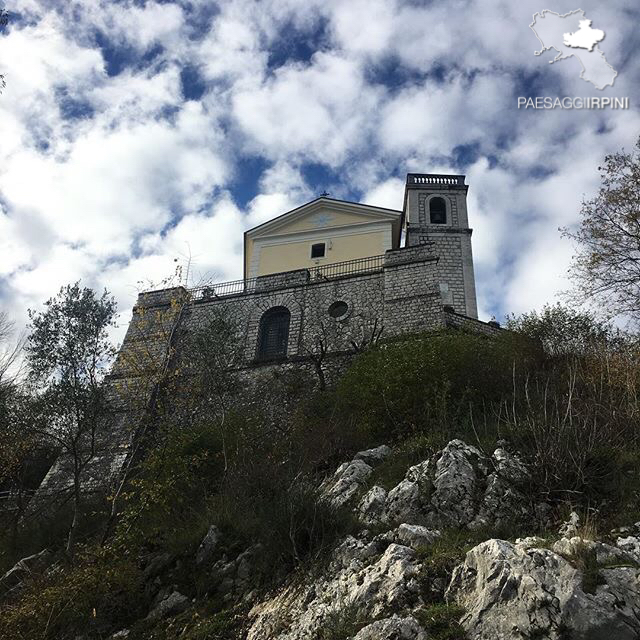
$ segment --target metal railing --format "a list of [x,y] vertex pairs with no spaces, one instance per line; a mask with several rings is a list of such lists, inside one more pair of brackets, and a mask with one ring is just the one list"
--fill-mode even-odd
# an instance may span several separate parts
[[384,255],[377,255],[364,258],[341,262],[313,267],[308,269],[310,281],[327,280],[340,277],[372,272],[379,271],[383,269],[385,257]]
[[379,255],[364,258],[323,265],[309,268],[265,275],[250,279],[216,283],[190,289],[191,301],[212,300],[226,297],[267,291],[305,284],[321,282],[354,275],[377,272],[383,270],[385,255]]

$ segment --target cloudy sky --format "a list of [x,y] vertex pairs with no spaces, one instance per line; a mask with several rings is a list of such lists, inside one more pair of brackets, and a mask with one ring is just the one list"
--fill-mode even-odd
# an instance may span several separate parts
[[[482,318],[538,308],[568,286],[564,275],[574,248],[558,234],[558,227],[576,223],[582,197],[593,195],[599,186],[598,164],[606,153],[632,147],[639,134],[640,9],[634,0],[558,2],[488,0],[435,2],[388,0],[161,0],[5,0],[11,21],[0,33],[0,69],[8,83],[0,97],[0,307],[24,324],[27,307],[36,308],[62,285],[80,279],[86,285],[114,292],[125,324],[139,289],[168,277],[191,255],[193,278],[237,279],[242,275],[242,231],[328,191],[335,197],[400,209],[406,172],[466,173],[480,310]],[[546,8],[563,14],[579,7],[606,36],[600,45],[619,77],[602,92],[580,78],[580,65],[575,58],[548,65],[554,54],[533,55],[541,47],[529,25],[535,12]],[[629,110],[524,111],[517,108],[518,96],[630,97]]]

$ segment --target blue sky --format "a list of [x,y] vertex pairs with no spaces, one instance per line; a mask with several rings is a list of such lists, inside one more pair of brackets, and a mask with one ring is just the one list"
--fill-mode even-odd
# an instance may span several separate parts
[[[631,0],[579,4],[595,27],[607,32],[600,47],[618,74],[614,85],[601,91],[579,78],[580,66],[575,58],[548,65],[554,54],[533,55],[541,47],[529,25],[535,12],[548,9],[564,14],[579,6],[562,2],[540,5],[537,0],[425,2],[390,0],[248,0],[206,1],[6,0],[11,20],[0,36],[0,70],[8,84],[0,98],[0,307],[24,324],[27,307],[36,308],[64,284],[77,280],[115,293],[125,326],[139,289],[164,281],[191,254],[193,278],[237,279],[242,273],[242,231],[328,191],[335,197],[400,209],[406,172],[466,173],[480,312],[482,318],[538,308],[569,286],[564,276],[574,247],[558,233],[558,227],[576,224],[582,198],[594,194],[600,184],[597,168],[605,153],[632,147],[640,132],[638,30],[640,11]],[[525,111],[517,109],[518,96],[630,97],[629,110]]]

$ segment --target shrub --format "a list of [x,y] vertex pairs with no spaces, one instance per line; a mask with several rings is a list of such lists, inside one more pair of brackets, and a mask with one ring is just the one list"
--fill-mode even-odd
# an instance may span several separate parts
[[260,416],[237,411],[226,416],[226,438],[221,438],[216,420],[187,427],[169,426],[162,441],[141,465],[141,473],[133,482],[117,531],[116,540],[121,549],[168,549],[176,554],[194,551],[209,525],[216,524],[225,532],[225,539],[234,541],[234,551],[259,543],[263,548],[260,555],[264,565],[255,569],[256,584],[264,577],[273,579],[295,564],[313,558],[330,547],[338,536],[351,529],[353,519],[335,511],[318,499],[314,471],[318,459],[309,448],[304,431],[300,426],[285,433],[265,427]]
[[540,312],[534,311],[517,316],[513,315],[507,317],[506,329],[524,335],[539,343],[548,356],[580,356],[599,350],[604,346],[612,346],[621,343],[624,339],[623,335],[609,324],[597,318],[594,314],[587,311],[580,311],[561,305],[545,305]]
[[438,333],[426,334],[381,345],[359,356],[338,384],[338,392],[341,413],[356,417],[355,428],[367,432],[372,439],[383,440],[390,437],[403,437],[414,433],[439,430],[449,436],[466,434],[473,414],[511,393],[515,363],[519,374],[523,367],[523,363],[534,356],[531,345],[507,334],[491,339],[479,335],[450,331]]
[[76,564],[50,573],[28,584],[27,589],[16,602],[4,605],[0,610],[0,638],[8,640],[31,640],[35,638],[62,640],[75,637],[78,632],[108,635],[108,631],[118,628],[139,617],[147,605],[144,594],[141,573],[132,561],[103,550],[86,550],[76,555]]
[[515,446],[529,458],[538,494],[552,501],[570,500],[586,508],[603,509],[611,514],[625,500],[640,488],[640,479],[638,475],[640,420],[638,401],[640,368],[633,353],[601,351],[582,357],[561,358],[544,371],[534,372],[530,379],[517,388],[515,398],[508,404],[504,403],[500,427],[504,435],[510,438]]
[[116,531],[116,539],[119,544],[129,548],[152,547],[170,548],[175,552],[184,551],[184,547],[195,543],[197,538],[206,527],[206,522],[202,522],[204,514],[203,506],[207,498],[219,490],[224,468],[224,457],[220,434],[214,424],[195,424],[181,426],[165,424],[159,442],[149,452],[145,460],[141,463],[138,475],[131,481],[129,490],[124,496],[125,506]]

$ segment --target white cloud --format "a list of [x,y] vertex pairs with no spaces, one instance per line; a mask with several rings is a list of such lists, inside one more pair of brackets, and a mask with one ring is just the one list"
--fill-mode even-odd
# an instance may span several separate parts
[[366,204],[398,210],[402,209],[405,185],[405,181],[395,178],[390,178],[372,188],[364,194],[361,201]]
[[233,98],[233,111],[239,126],[253,143],[253,150],[271,158],[280,159],[292,156],[335,166],[342,163],[363,148],[374,119],[374,111],[378,101],[378,91],[365,83],[361,67],[345,58],[335,54],[316,53],[309,66],[292,64],[279,69],[273,77],[254,87],[241,89]]
[[[402,206],[405,172],[458,172],[455,154],[468,153],[469,208],[481,310],[487,315],[539,306],[567,286],[562,278],[573,249],[557,232],[557,226],[576,224],[582,196],[594,193],[599,183],[596,169],[605,153],[632,145],[640,124],[636,106],[625,112],[518,112],[514,93],[531,73],[561,95],[596,95],[569,60],[550,66],[532,54],[539,45],[528,25],[539,6],[535,1],[434,4],[393,1],[237,0],[222,3],[198,37],[192,11],[211,9],[207,2],[120,2],[88,0],[53,3],[11,0],[6,7],[28,17],[0,38],[0,72],[6,71],[8,87],[0,97],[0,122],[4,123],[0,151],[0,270],[2,302],[15,310],[38,305],[67,282],[82,278],[85,283],[114,290],[123,310],[132,306],[138,281],[161,281],[191,251],[194,271],[227,279],[241,275],[242,231],[318,196],[303,166],[311,163],[332,169],[338,178],[328,187],[333,195],[397,209]],[[601,46],[614,66],[627,60],[608,95],[629,95],[636,105],[638,62],[624,50],[634,33],[634,21],[622,21],[623,0],[605,5],[583,6],[594,26],[608,33]],[[97,28],[121,56],[135,56],[135,63],[112,78],[106,74],[107,53],[96,45]],[[258,193],[233,192],[235,183],[252,184],[236,160],[261,155],[269,167],[254,178]],[[184,101],[181,72],[187,67],[197,70],[206,86],[201,100]],[[84,111],[84,118],[68,118],[68,102]],[[309,42],[318,48],[308,60],[300,57]],[[141,57],[154,46],[159,54],[152,60]],[[249,201],[242,212],[235,203]]]

